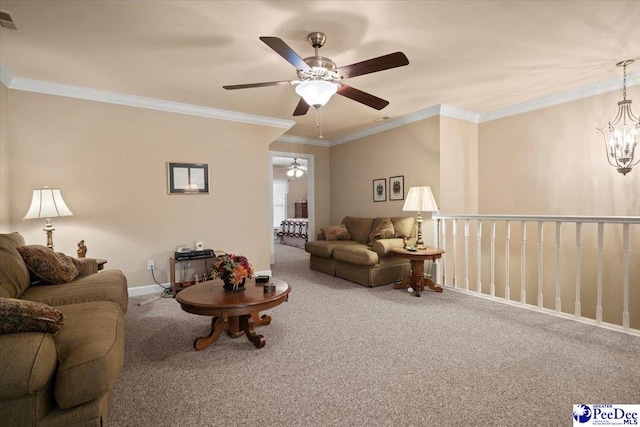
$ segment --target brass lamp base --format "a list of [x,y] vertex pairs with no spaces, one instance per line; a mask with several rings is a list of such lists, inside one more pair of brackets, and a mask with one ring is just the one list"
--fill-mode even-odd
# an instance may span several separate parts
[[45,231],[47,239],[47,243],[46,244],[47,248],[49,248],[53,250],[54,246],[53,243],[53,239],[52,235],[54,230],[53,226],[51,222],[51,219],[46,219],[45,228],[43,228],[43,231]]
[[423,219],[420,212],[418,212],[418,216],[417,216],[416,220],[418,227],[417,234],[416,249],[421,250],[423,250],[427,248],[422,239],[422,233],[421,228],[423,221]]

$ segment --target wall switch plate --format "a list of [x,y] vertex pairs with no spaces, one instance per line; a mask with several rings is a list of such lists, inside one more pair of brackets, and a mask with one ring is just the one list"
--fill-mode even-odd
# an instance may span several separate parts
[[148,260],[147,265],[147,271],[153,271],[155,268],[155,260]]

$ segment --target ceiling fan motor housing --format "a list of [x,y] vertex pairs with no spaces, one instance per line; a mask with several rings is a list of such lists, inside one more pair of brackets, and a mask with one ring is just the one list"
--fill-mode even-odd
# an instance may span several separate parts
[[337,68],[335,63],[330,58],[319,56],[313,56],[302,59],[312,69],[305,71],[298,70],[298,75],[301,80],[318,79],[323,79],[330,80],[338,78],[336,74],[332,72]]
[[321,47],[325,44],[326,40],[326,36],[324,33],[320,32],[312,32],[307,36],[307,40],[308,40],[312,47],[316,48],[316,49]]

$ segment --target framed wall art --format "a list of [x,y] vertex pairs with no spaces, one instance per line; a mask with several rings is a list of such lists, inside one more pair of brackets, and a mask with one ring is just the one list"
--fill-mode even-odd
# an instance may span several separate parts
[[209,171],[208,164],[198,163],[179,163],[167,162],[168,169],[167,173],[168,179],[168,194],[209,194]]
[[389,177],[389,200],[393,201],[394,200],[404,200],[404,177],[402,176]]
[[383,179],[373,179],[373,202],[382,202],[386,201],[386,179],[382,178]]

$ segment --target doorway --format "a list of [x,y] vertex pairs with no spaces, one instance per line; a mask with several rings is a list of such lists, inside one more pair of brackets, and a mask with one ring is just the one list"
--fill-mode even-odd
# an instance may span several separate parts
[[[315,235],[315,211],[314,182],[315,178],[314,173],[314,156],[310,154],[283,152],[270,151],[269,157],[270,163],[269,171],[270,175],[270,205],[272,206],[269,217],[271,226],[274,227],[274,184],[274,171],[284,168],[284,170],[288,169],[296,158],[301,166],[306,162],[306,171],[304,171],[307,183],[306,190],[306,196],[308,219],[308,224],[307,233],[310,238]],[[270,240],[270,264],[276,263],[275,256],[275,241],[272,237]],[[287,217],[293,217],[294,212],[287,212]],[[297,198],[305,197],[297,195]]]

